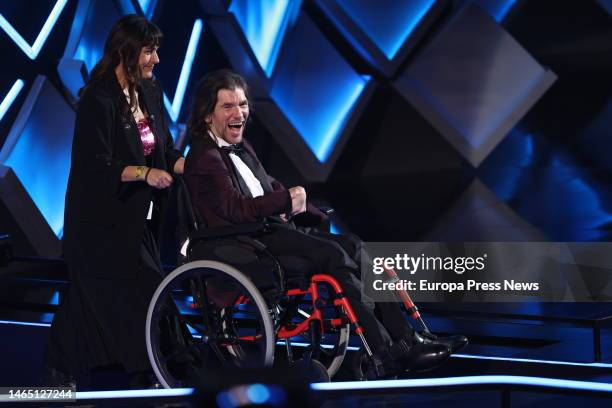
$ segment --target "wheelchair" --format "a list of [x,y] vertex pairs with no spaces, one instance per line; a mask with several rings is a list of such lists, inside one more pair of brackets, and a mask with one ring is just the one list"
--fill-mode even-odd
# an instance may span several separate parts
[[[317,372],[321,381],[329,380],[340,368],[347,350],[351,328],[359,336],[368,355],[372,355],[356,316],[337,281],[332,276],[316,273],[308,273],[310,267],[305,259],[294,257],[282,263],[298,266],[292,270],[283,269],[281,265],[282,257],[274,257],[256,237],[260,234],[265,234],[268,227],[265,223],[213,228],[203,228],[190,204],[187,189],[183,180],[177,179],[178,207],[183,210],[178,223],[184,230],[178,234],[187,238],[183,247],[182,264],[164,278],[151,299],[146,321],[146,347],[153,370],[161,385],[166,388],[192,386],[205,375],[213,375],[215,367],[249,368],[285,364],[301,366]],[[274,354],[278,344],[284,346],[285,352]]]

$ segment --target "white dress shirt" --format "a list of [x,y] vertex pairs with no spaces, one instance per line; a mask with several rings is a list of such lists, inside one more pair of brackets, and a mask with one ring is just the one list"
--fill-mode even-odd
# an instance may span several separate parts
[[[229,156],[241,177],[245,182],[249,189],[252,196],[255,197],[264,196],[264,191],[259,180],[255,176],[251,170],[244,162],[240,157],[233,152],[229,152]],[[213,140],[217,143],[219,147],[230,146],[230,144],[223,139],[215,137],[209,130],[209,134]]]

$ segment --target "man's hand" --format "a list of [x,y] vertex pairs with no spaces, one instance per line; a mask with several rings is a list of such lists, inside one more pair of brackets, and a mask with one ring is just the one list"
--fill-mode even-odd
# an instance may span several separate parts
[[172,176],[164,170],[153,168],[152,167],[146,176],[146,181],[149,186],[159,189],[163,189],[168,187],[172,184],[173,180]]
[[289,189],[289,191],[292,203],[292,211],[291,215],[295,215],[306,211],[306,192],[304,188],[300,186],[296,186]]

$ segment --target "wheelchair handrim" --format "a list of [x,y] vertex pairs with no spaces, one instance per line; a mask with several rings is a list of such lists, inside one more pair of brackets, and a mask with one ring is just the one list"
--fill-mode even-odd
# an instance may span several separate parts
[[185,272],[194,269],[210,269],[222,271],[238,281],[249,293],[260,312],[266,335],[265,343],[265,349],[264,364],[269,367],[273,364],[275,344],[275,337],[272,322],[267,312],[267,305],[263,297],[251,280],[238,270],[230,265],[221,262],[208,260],[200,260],[190,262],[179,267],[165,277],[156,290],[152,298],[148,309],[145,330],[147,353],[154,372],[160,383],[165,388],[171,388],[163,376],[158,366],[153,350],[151,338],[151,324],[157,301],[168,285],[176,278]]

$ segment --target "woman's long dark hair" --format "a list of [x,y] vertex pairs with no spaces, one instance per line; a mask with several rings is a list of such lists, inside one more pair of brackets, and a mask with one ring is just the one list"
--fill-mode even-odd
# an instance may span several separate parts
[[129,102],[129,111],[134,112],[136,108],[136,88],[141,76],[138,62],[142,47],[149,47],[160,46],[163,36],[161,30],[154,24],[145,18],[134,14],[130,14],[123,17],[114,25],[109,34],[105,43],[103,56],[93,69],[88,84],[80,91],[81,95],[89,84],[115,74],[115,69],[122,61],[128,88]]

